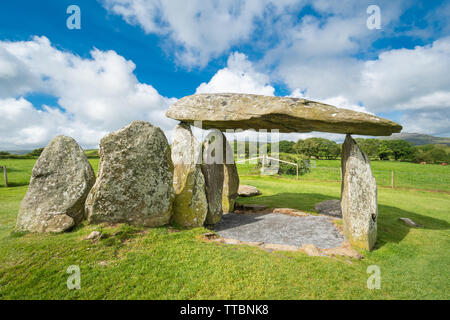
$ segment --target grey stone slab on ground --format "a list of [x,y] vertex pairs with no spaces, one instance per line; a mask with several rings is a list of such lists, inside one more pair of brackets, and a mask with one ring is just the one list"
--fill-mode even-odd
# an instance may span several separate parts
[[316,216],[296,217],[287,215],[270,213],[271,214],[237,214],[232,213],[224,215],[221,221],[217,223],[214,230],[221,236],[225,238],[231,238],[249,242],[262,242],[267,243],[292,245],[300,247],[305,244],[313,244],[319,248],[334,248],[342,245],[344,238],[339,232],[329,218],[324,216]]
[[319,203],[315,205],[314,210],[318,211],[321,214],[329,215],[330,216],[342,218],[342,212],[340,204],[340,200],[332,199],[334,200],[326,200]]

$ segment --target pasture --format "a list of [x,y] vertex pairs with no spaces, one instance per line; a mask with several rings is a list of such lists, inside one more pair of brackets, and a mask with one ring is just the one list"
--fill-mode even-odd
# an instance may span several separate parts
[[[378,238],[374,252],[360,251],[365,257],[360,261],[347,258],[312,257],[299,252],[270,252],[248,246],[237,246],[203,242],[200,235],[210,231],[204,228],[185,230],[168,227],[149,229],[118,225],[88,225],[84,223],[71,232],[60,234],[31,234],[13,232],[20,202],[25,195],[34,160],[2,160],[1,165],[7,165],[10,184],[9,188],[0,187],[0,299],[450,299],[450,253],[450,194],[443,192],[430,192],[421,190],[380,188],[378,193],[379,207]],[[340,195],[339,181],[317,181],[303,177],[298,181],[290,177],[262,177],[243,174],[245,167],[239,166],[241,183],[257,186],[263,193],[258,197],[237,199],[241,203],[256,203],[276,207],[289,207],[313,213],[315,203],[328,199],[338,199]],[[79,265],[81,270],[81,290],[69,290],[66,285],[69,265]],[[367,268],[372,265],[380,266],[381,273],[381,289],[367,289]],[[82,239],[95,229],[105,233],[105,238],[96,243]],[[399,217],[407,217],[422,225],[422,228],[412,228],[399,221]],[[433,167],[436,174],[448,173],[447,168]],[[386,164],[373,162],[374,172]],[[416,165],[417,172],[432,167]],[[95,170],[99,159],[90,159]],[[400,171],[405,164],[399,163],[396,170]],[[325,166],[332,166],[332,161]]]

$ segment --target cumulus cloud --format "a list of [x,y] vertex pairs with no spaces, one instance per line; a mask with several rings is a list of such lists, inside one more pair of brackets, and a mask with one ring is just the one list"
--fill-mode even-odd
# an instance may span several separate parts
[[211,79],[208,83],[203,83],[197,88],[196,93],[242,93],[259,94],[273,96],[275,89],[269,83],[269,77],[265,74],[256,71],[246,55],[238,52],[230,54],[226,67],[218,71]]
[[[343,1],[321,0],[250,0],[246,1],[234,0],[227,1],[179,0],[99,0],[109,12],[120,16],[129,24],[138,26],[148,33],[164,36],[166,46],[176,57],[178,62],[188,67],[205,65],[211,60],[238,44],[251,40],[256,47],[260,41],[263,48],[274,39],[290,38],[286,34],[294,33],[305,42],[303,46],[305,53],[316,54],[315,47],[320,46],[331,53],[344,49],[348,51],[362,42],[369,42],[380,36],[380,32],[371,32],[366,28],[367,8],[374,1],[366,0],[347,0]],[[407,0],[399,1],[380,0],[376,3],[383,8],[382,15],[384,32],[390,30],[392,21],[396,20],[406,6],[411,4]],[[305,7],[314,10],[315,14],[305,17],[303,27],[298,28],[297,18]],[[322,27],[315,29],[314,24]]]
[[360,100],[364,99],[365,104],[373,110],[378,111],[402,110],[440,107],[449,108],[450,104],[449,100],[445,101],[450,93],[450,76],[447,70],[450,70],[450,37],[434,41],[431,45],[417,46],[413,49],[400,49],[387,51],[380,54],[378,59],[365,62],[361,69],[361,84],[355,84],[355,96]]
[[279,16],[290,6],[299,6],[303,3],[295,0],[252,0],[244,1],[236,0],[226,1],[182,0],[101,0],[108,12],[119,15],[130,24],[139,26],[146,32],[166,36],[170,41],[169,45],[176,47],[174,51],[179,63],[188,66],[204,66],[210,59],[215,57],[227,50],[233,45],[249,39],[259,23],[263,23],[272,16]]
[[[203,83],[197,88],[196,93],[243,93],[258,94],[274,96],[275,89],[270,83],[270,78],[267,74],[257,71],[254,65],[245,54],[235,52],[229,55],[226,67],[217,71],[208,83]],[[265,133],[261,133],[250,131],[246,131],[232,135],[228,135],[228,138],[239,140],[260,140],[271,136],[273,140],[277,137],[282,140],[291,140],[296,141],[299,139],[305,139],[310,137],[319,136],[338,141],[343,140],[344,136],[340,134],[324,133],[315,132],[311,133],[282,133],[278,135],[269,133],[268,137]],[[363,112],[367,112],[366,108],[355,105],[350,105],[345,98],[339,96],[322,100],[314,99],[318,101],[336,106]],[[304,95],[299,89],[293,91],[290,96],[300,98],[313,99]],[[201,139],[202,135],[201,131],[194,129],[195,135]]]
[[[81,144],[87,146],[96,146],[103,135],[110,131],[119,129],[134,120],[146,120],[167,130],[172,129],[174,125],[173,121],[164,116],[167,107],[176,100],[161,96],[151,85],[138,82],[134,74],[135,65],[113,51],[102,51],[95,49],[91,51],[91,58],[82,58],[69,52],[65,52],[55,48],[46,37],[35,37],[30,41],[9,42],[0,40],[0,55],[7,58],[0,60],[0,108],[2,114],[0,121],[0,134],[2,148],[27,148],[45,145],[55,134],[64,134],[72,136]],[[43,93],[56,97],[59,106],[33,106],[26,98],[26,94]]]
[[[422,123],[421,132],[444,135],[449,134],[449,120],[446,115],[450,109],[450,74],[446,71],[450,69],[450,37],[445,37],[424,46],[417,46],[412,49],[396,49],[380,52],[376,58],[365,61],[353,57],[347,54],[333,54],[328,56],[327,52],[310,57],[303,55],[301,48],[289,47],[283,47],[284,55],[280,55],[280,59],[274,67],[277,77],[287,84],[294,94],[300,92],[304,97],[360,111],[374,113],[400,111],[405,115],[401,119],[405,131],[418,131],[417,124]],[[437,112],[442,113],[442,117],[431,116]],[[418,117],[422,119],[430,119],[414,123]],[[275,55],[273,51],[268,55]]]

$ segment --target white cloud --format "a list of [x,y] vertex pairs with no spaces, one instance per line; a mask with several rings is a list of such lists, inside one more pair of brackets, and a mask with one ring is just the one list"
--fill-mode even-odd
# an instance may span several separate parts
[[234,0],[229,1],[179,0],[100,0],[109,12],[122,16],[125,21],[133,25],[139,25],[145,32],[164,36],[170,39],[168,45],[176,48],[175,54],[181,64],[188,66],[203,66],[212,58],[216,57],[234,45],[242,41],[249,40],[258,23],[263,23],[271,16],[278,16],[291,6],[300,6],[304,1],[288,0],[250,0],[246,1]]
[[404,132],[409,132],[430,134],[431,133],[448,137],[450,136],[450,106],[445,109],[423,109],[415,110],[405,113],[402,117],[402,123],[404,123]]
[[[318,51],[316,56],[310,55],[310,51],[303,50],[304,42],[291,46],[281,45],[267,54],[265,63],[269,64],[275,62],[273,67],[278,80],[286,83],[293,93],[300,92],[307,98],[361,111],[368,111],[374,113],[400,111],[406,115],[401,119],[405,131],[418,130],[417,123],[423,126],[420,131],[432,134],[449,134],[449,122],[447,117],[440,117],[432,116],[438,109],[441,114],[448,114],[450,109],[450,75],[447,70],[450,70],[450,36],[435,41],[429,45],[419,46],[412,49],[398,49],[382,51],[376,59],[365,61],[352,57],[351,45],[343,45],[341,49],[331,54],[327,48],[321,48],[322,44],[315,47]],[[413,123],[418,115],[427,120]],[[428,109],[431,116],[426,116]],[[309,34],[316,34],[317,30]],[[314,44],[306,42],[310,46]],[[350,51],[346,52],[346,46]]]
[[317,101],[322,103],[331,105],[336,107],[341,108],[347,109],[359,112],[369,113],[370,114],[374,114],[370,112],[363,106],[351,104],[348,99],[341,95],[327,98],[324,98],[310,97],[306,95],[301,91],[297,88],[290,94],[291,97],[298,98],[302,98],[310,100]]
[[[224,1],[182,0],[99,0],[109,12],[121,16],[127,23],[141,27],[145,32],[163,36],[167,50],[174,54],[180,64],[190,67],[195,66],[204,66],[211,60],[238,44],[251,40],[253,46],[257,47],[261,41],[263,49],[275,39],[289,38],[291,33],[299,33],[295,36],[304,42],[303,48],[311,54],[315,55],[319,46],[331,53],[344,49],[348,50],[362,42],[369,42],[380,35],[380,32],[370,32],[366,26],[367,15],[366,8],[374,2],[369,0],[348,0],[344,1],[320,0],[249,0],[245,1],[235,0]],[[398,18],[408,1],[398,1],[380,0],[376,3],[382,7],[383,30],[390,30],[390,23]],[[297,18],[302,9],[309,7],[322,17],[305,16],[301,29],[297,22]]]
[[[256,70],[253,64],[249,61],[247,56],[241,53],[235,52],[229,56],[226,67],[217,71],[208,83],[203,83],[197,88],[196,93],[242,93],[259,94],[273,96],[275,91],[274,87],[270,85],[270,80],[269,76]],[[280,140],[291,140],[296,141],[299,139],[304,139],[317,136],[340,141],[344,139],[344,135],[339,134],[312,132],[314,133],[282,133],[278,136]],[[343,107],[357,111],[363,112],[367,112],[366,108],[355,105],[350,105],[345,98],[339,96],[321,100],[316,100],[339,107]],[[232,139],[241,140],[249,139],[253,141],[258,139],[258,133],[249,131],[228,136]],[[297,89],[289,96],[309,99],[313,99],[306,96]],[[201,132],[195,129],[195,133],[198,138],[202,137]],[[264,139],[262,135],[259,139]],[[275,138],[276,134],[271,136]],[[269,136],[271,135],[269,130]]]
[[429,45],[423,46],[418,46],[413,49],[404,49],[392,50],[381,53],[377,59],[365,62],[360,71],[361,84],[355,84],[355,95],[358,99],[363,100],[366,105],[373,110],[382,111],[414,109],[426,107],[450,107],[450,100],[445,104],[445,99],[450,93],[450,58],[450,36],[436,41]]
[[196,93],[242,93],[259,94],[273,96],[275,89],[269,83],[269,77],[262,73],[257,72],[250,61],[248,60],[247,56],[241,53],[235,52],[230,55],[226,67],[218,71],[211,79],[208,83],[203,83],[197,88]]
[[[165,111],[174,100],[162,96],[151,86],[139,82],[133,73],[135,68],[134,63],[125,59],[113,51],[102,51],[95,49],[91,51],[91,59],[84,59],[71,53],[59,50],[52,46],[46,37],[34,37],[32,41],[8,42],[0,40],[0,54],[9,58],[0,62],[0,109],[3,115],[0,119],[1,148],[28,148],[45,145],[55,134],[64,134],[72,136],[81,144],[87,146],[96,146],[102,136],[108,132],[119,129],[134,120],[146,120],[168,131],[174,127],[175,122],[165,117]],[[57,98],[62,111],[53,106],[42,106],[43,110],[38,110],[22,97],[35,92],[48,94]]]

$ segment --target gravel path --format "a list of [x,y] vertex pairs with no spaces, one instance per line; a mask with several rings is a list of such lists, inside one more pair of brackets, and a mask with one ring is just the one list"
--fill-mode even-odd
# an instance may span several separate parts
[[266,243],[292,245],[301,247],[304,244],[313,244],[317,247],[323,249],[341,246],[344,238],[339,232],[329,218],[325,216],[315,216],[297,217],[281,214],[272,213],[268,214],[237,214],[231,213],[223,216],[222,220],[215,226],[214,230],[221,236],[225,238],[231,238],[243,241],[252,242],[262,242]]

